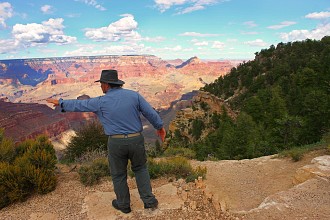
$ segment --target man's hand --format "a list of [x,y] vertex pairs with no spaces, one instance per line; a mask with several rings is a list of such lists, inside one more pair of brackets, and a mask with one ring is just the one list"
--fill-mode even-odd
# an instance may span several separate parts
[[59,106],[59,101],[56,99],[48,98],[50,99],[46,99],[47,102],[53,104],[54,107]]
[[160,128],[162,129],[157,130],[157,132],[156,132],[159,137],[161,138],[162,142],[164,142],[166,134],[166,132],[164,128]]

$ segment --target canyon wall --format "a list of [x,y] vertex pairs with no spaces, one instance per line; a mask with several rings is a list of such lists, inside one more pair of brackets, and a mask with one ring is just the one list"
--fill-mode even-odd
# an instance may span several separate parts
[[74,99],[86,95],[93,98],[102,94],[99,83],[93,81],[98,80],[103,69],[117,69],[120,79],[125,81],[124,87],[141,93],[159,112],[166,111],[171,117],[163,115],[167,122],[174,117],[173,111],[167,111],[175,101],[180,100],[183,94],[187,94],[213,81],[217,78],[226,74],[237,65],[237,61],[224,60],[220,61],[202,61],[197,57],[193,57],[185,61],[179,59],[167,61],[152,55],[120,56],[106,56],[67,57],[49,58],[4,60],[0,60],[0,101],[0,127],[5,128],[7,133],[16,140],[24,139],[35,136],[40,133],[45,133],[52,137],[57,135],[63,131],[73,127],[78,127],[86,121],[96,117],[90,113],[68,113],[62,114],[49,108],[45,100],[50,97],[55,98]]

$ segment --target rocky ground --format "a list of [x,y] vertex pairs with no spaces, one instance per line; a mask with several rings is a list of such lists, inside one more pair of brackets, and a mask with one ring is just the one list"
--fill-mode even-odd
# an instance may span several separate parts
[[255,219],[316,219],[321,220],[330,219],[330,156],[323,151],[317,151],[306,155],[300,162],[293,162],[287,158],[279,158],[272,156],[263,157],[250,160],[230,161],[208,161],[204,162],[192,161],[192,166],[207,166],[207,180],[186,184],[182,181],[171,182],[165,178],[152,181],[154,192],[160,202],[159,208],[153,211],[143,209],[143,205],[138,196],[134,179],[128,180],[131,191],[132,213],[125,215],[111,207],[111,202],[114,196],[111,180],[105,179],[98,185],[91,187],[85,187],[80,183],[78,174],[69,167],[59,165],[58,186],[54,191],[46,195],[36,195],[24,202],[15,204],[0,210],[0,220],[21,219],[37,220],[74,219],[84,220],[101,219],[111,220],[116,219],[156,219],[160,220],[167,219]]

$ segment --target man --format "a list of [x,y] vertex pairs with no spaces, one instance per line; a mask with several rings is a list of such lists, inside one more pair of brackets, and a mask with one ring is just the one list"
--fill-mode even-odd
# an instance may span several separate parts
[[159,203],[152,192],[149,173],[146,164],[147,159],[145,151],[144,138],[141,133],[143,129],[140,117],[141,113],[153,126],[157,130],[157,134],[163,142],[167,131],[163,127],[163,123],[159,115],[139,93],[122,88],[124,82],[118,79],[118,74],[116,70],[102,70],[100,79],[94,82],[100,82],[104,95],[99,97],[82,100],[47,99],[47,102],[54,104],[54,106],[60,106],[62,111],[79,112],[93,112],[97,115],[103,126],[105,134],[109,136],[108,141],[108,157],[110,168],[116,199],[112,201],[113,207],[125,213],[131,212],[130,203],[130,195],[127,183],[127,170],[128,160],[131,161],[132,170],[135,174],[138,190],[140,197],[144,203],[144,208],[156,209]]

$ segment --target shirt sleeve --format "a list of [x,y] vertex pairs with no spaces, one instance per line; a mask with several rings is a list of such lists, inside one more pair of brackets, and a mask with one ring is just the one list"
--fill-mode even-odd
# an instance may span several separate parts
[[140,110],[143,116],[152,124],[154,128],[158,130],[162,128],[163,126],[163,122],[156,110],[152,108],[150,104],[138,93],[139,103]]
[[67,100],[59,99],[59,103],[62,112],[92,112],[97,113],[100,109],[100,97],[95,97],[97,98],[93,98],[82,100]]

